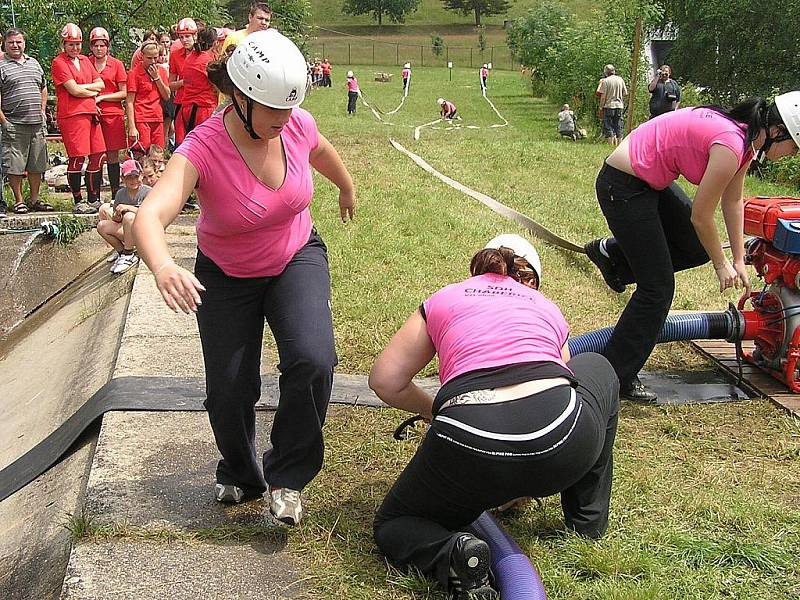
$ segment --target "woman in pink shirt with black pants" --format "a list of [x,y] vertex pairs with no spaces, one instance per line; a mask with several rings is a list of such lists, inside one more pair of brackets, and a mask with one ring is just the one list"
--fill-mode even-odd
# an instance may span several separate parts
[[[673,297],[675,284],[674,273],[713,261],[721,292],[732,287],[750,290],[750,279],[745,265],[742,194],[745,174],[756,151],[772,160],[796,153],[800,139],[800,91],[777,96],[773,105],[757,97],[729,109],[713,106],[680,109],[649,120],[630,133],[607,159],[595,182],[599,204],[614,237],[590,241],[585,247],[588,256],[599,268],[607,284],[616,292],[623,292],[627,284],[636,283],[636,288],[618,321],[604,353],[619,375],[622,397],[639,402],[653,402],[657,396],[642,385],[637,376],[652,351],[667,316]],[[713,216],[720,202],[731,248],[733,263],[725,256]],[[697,187],[693,202],[675,182],[681,174]]]
[[[319,473],[323,459],[323,425],[330,396],[336,359],[330,307],[330,281],[326,247],[312,224],[309,206],[314,189],[309,164],[338,186],[341,221],[354,216],[355,198],[351,177],[331,144],[318,131],[313,116],[299,107],[306,93],[306,62],[295,45],[275,30],[254,32],[229,56],[208,64],[209,79],[232,100],[232,105],[211,117],[188,134],[167,165],[166,170],[137,213],[134,230],[137,245],[167,305],[175,311],[196,312],[203,349],[207,391],[206,407],[222,459],[217,466],[215,496],[219,502],[237,502],[261,496],[268,489],[270,512],[281,521],[295,526],[302,518],[301,490]],[[280,398],[271,433],[271,448],[260,461],[255,450],[255,405],[261,393],[260,360],[265,319],[277,342]],[[165,241],[164,228],[175,219],[194,189],[202,207],[197,226],[198,251],[194,274],[174,264]]]
[[[374,519],[374,537],[379,548],[395,566],[413,566],[438,582],[457,600],[500,598],[489,585],[490,550],[486,543],[465,530],[484,511],[523,497],[541,497],[560,493],[566,527],[594,539],[606,532],[612,481],[612,453],[618,418],[618,380],[606,358],[589,352],[570,360],[567,342],[569,328],[560,310],[538,291],[542,269],[536,250],[519,235],[500,235],[472,257],[469,278],[436,291],[407,320],[375,362],[368,383],[386,404],[421,415],[431,424],[417,452],[388,493]],[[413,378],[434,356],[438,355],[441,386],[435,398],[414,384]]]

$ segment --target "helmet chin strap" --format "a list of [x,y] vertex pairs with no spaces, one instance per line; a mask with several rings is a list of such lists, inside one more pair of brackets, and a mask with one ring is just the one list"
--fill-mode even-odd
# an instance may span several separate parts
[[767,122],[767,114],[770,112],[768,107],[763,114],[763,125],[765,132],[765,140],[763,145],[757,152],[755,159],[756,162],[763,163],[769,150],[774,143],[779,143],[788,140],[793,139],[791,135],[787,132],[781,133],[773,137],[770,133],[770,128]]
[[235,111],[244,125],[245,129],[253,140],[257,140],[262,139],[255,132],[252,125],[252,114],[254,101],[250,98],[246,96],[246,109],[247,113],[245,117],[235,97],[232,101]]

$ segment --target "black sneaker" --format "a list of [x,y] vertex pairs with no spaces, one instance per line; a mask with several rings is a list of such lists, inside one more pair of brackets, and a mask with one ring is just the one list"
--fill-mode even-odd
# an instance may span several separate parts
[[625,399],[639,403],[654,403],[657,399],[657,394],[656,394],[642,384],[637,375],[630,381],[621,385],[619,394],[621,399]]
[[616,271],[616,265],[612,259],[604,255],[600,249],[601,240],[597,239],[588,242],[584,247],[587,256],[599,269],[605,281],[610,288],[617,293],[621,293],[625,291],[625,286],[619,278]]
[[463,533],[457,539],[450,555],[450,570],[449,583],[452,600],[500,600],[500,594],[489,585],[490,551],[488,545],[483,541],[471,534]]

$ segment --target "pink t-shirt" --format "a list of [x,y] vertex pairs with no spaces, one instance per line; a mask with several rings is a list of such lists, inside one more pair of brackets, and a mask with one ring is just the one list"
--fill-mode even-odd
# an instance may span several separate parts
[[455,112],[456,112],[456,108],[454,104],[448,101],[445,101],[441,106],[445,114],[451,114]]
[[525,286],[506,276],[486,273],[442,288],[424,302],[427,330],[439,357],[439,375],[442,385],[457,376],[474,370],[527,362],[544,361],[553,362],[567,368],[561,357],[561,350],[568,337],[569,328],[559,308],[539,292]]
[[402,77],[403,79],[407,79],[410,76],[411,70],[407,68],[404,68],[402,71]]
[[359,88],[357,80],[354,76],[353,78],[348,78],[347,81],[347,88],[349,92],[358,92]]
[[482,78],[486,78],[488,75],[488,69],[484,68],[481,68],[480,71],[480,77]]
[[309,206],[314,191],[308,156],[319,144],[319,134],[313,116],[303,109],[295,108],[280,134],[286,157],[286,172],[284,181],[278,189],[272,189],[258,179],[249,168],[231,139],[224,125],[223,116],[229,112],[229,108],[216,114],[190,132],[175,152],[186,157],[199,173],[197,193],[202,209],[196,225],[198,247],[229,276],[244,278],[272,276],[280,274],[298,250],[306,244],[311,232],[312,224]]
[[745,128],[710,109],[683,108],[676,111],[666,113],[643,123],[629,134],[630,154],[631,165],[635,174],[654,189],[659,190],[666,188],[681,175],[695,185],[699,184],[707,168],[711,145],[720,144],[731,150],[738,159],[739,169],[752,159],[752,151],[745,152],[744,145],[746,134]]

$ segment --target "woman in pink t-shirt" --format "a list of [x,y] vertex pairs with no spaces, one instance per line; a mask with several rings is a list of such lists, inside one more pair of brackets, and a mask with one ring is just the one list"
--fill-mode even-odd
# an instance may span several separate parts
[[[651,353],[669,310],[674,292],[674,273],[712,261],[721,291],[733,287],[750,291],[750,280],[745,264],[742,198],[744,179],[753,155],[759,151],[772,160],[796,153],[800,142],[800,91],[778,96],[772,105],[757,97],[729,109],[713,106],[680,109],[651,119],[632,131],[606,160],[596,180],[596,195],[614,237],[586,243],[586,254],[598,266],[607,284],[616,292],[623,292],[627,284],[636,283],[636,288],[620,318],[604,352],[620,378],[622,396],[634,401],[653,402],[657,397],[639,382],[638,373]],[[720,202],[733,256],[732,264],[724,254],[713,216]],[[697,186],[693,202],[675,182],[680,175]]]
[[[489,547],[466,530],[483,511],[526,497],[542,497],[560,492],[566,527],[592,539],[602,536],[607,527],[612,477],[612,452],[618,416],[618,380],[608,361],[598,354],[586,353],[569,360],[567,323],[558,308],[538,291],[542,266],[534,248],[518,235],[500,235],[472,257],[470,278],[435,292],[407,320],[375,362],[369,380],[370,387],[388,405],[423,416],[431,425],[418,451],[385,497],[373,523],[376,545],[393,564],[413,567],[435,579],[456,598],[498,598],[488,585]],[[439,359],[439,375],[442,385],[435,398],[413,383],[413,377],[437,355]]]
[[347,110],[348,114],[355,114],[358,96],[360,91],[357,79],[352,71],[348,71],[346,75],[346,85],[348,92],[348,105]]
[[[330,306],[330,282],[326,246],[314,228],[309,210],[313,189],[310,165],[338,186],[341,221],[353,218],[355,202],[352,180],[333,146],[318,132],[313,116],[299,107],[305,96],[307,80],[304,57],[291,41],[272,29],[253,33],[230,55],[208,64],[209,78],[233,103],[190,132],[137,214],[134,230],[137,245],[167,305],[175,311],[196,312],[204,356],[207,396],[205,404],[222,459],[217,466],[215,496],[219,502],[236,502],[261,496],[268,488],[271,514],[287,524],[297,524],[302,516],[301,491],[321,469],[323,457],[322,429],[330,396],[336,360]],[[265,319],[277,342],[280,398],[271,433],[272,448],[261,460],[256,456],[254,407],[261,394],[260,361]],[[198,252],[194,275],[173,262],[165,242],[164,228],[175,219],[194,190],[202,207],[197,223]]]

